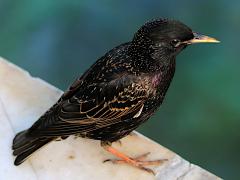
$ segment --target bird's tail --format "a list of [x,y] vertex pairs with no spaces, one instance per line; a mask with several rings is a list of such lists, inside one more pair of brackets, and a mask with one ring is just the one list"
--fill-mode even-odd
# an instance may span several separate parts
[[28,135],[28,130],[24,130],[26,131],[19,132],[15,137],[13,140],[13,144],[12,147],[13,151],[13,155],[17,156],[14,162],[15,165],[19,165],[27,159],[30,155],[43,146],[52,140],[52,138],[44,138],[32,137]]

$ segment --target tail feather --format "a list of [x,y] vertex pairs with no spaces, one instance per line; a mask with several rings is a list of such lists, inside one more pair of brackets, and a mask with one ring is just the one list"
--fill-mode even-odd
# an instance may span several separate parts
[[28,131],[26,130],[21,132],[16,135],[13,141],[12,150],[13,148],[13,155],[17,156],[14,162],[15,165],[18,165],[25,161],[30,155],[43,146],[52,140],[52,138],[44,138],[32,137],[28,135]]
[[13,140],[12,150],[13,148],[13,150],[24,147],[24,146],[29,144],[35,139],[31,137],[28,137],[27,134],[27,130],[20,132],[17,134],[16,135]]

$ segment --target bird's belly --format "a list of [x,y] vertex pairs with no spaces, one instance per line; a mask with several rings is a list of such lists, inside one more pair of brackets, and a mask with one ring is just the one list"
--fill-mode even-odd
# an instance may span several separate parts
[[84,136],[88,138],[97,140],[113,142],[118,140],[126,136],[132,132],[134,130],[141,124],[141,119],[143,118],[132,118],[130,119],[122,120],[121,122],[114,124],[89,132],[87,132]]

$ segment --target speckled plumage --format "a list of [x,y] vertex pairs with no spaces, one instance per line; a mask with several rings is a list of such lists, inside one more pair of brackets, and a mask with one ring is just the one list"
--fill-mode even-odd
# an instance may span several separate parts
[[17,156],[15,161],[15,165],[19,165],[33,152],[47,143],[60,137],[65,138],[71,135],[76,135],[106,142],[113,142],[118,140],[127,135],[148,119],[157,109],[161,104],[163,100],[174,74],[175,68],[175,58],[178,53],[187,46],[185,44],[177,46],[171,41],[177,39],[184,41],[194,38],[191,29],[177,21],[160,19],[147,23],[140,28],[135,35],[132,41],[121,45],[111,50],[102,57],[94,64],[78,79],[73,84],[62,96],[57,103],[33,124],[31,128],[17,134],[13,142],[13,154]]

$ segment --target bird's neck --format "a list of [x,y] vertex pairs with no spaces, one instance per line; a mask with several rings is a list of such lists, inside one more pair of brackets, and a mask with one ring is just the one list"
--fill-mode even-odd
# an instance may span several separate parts
[[132,64],[135,69],[137,69],[142,72],[153,72],[161,71],[161,69],[168,69],[168,67],[172,67],[173,63],[175,67],[175,58],[176,58],[169,48],[165,47],[164,46],[160,47],[152,41],[146,36],[136,36],[138,35],[137,33],[128,48],[128,52],[129,56],[131,56],[133,61]]
[[149,49],[145,49],[142,47],[134,47],[134,48],[130,46],[131,48],[129,51],[132,58],[132,67],[140,72],[152,73],[156,73],[162,71],[164,71],[170,68],[175,67],[175,58],[174,56],[170,56],[166,51],[154,51],[148,48]]

